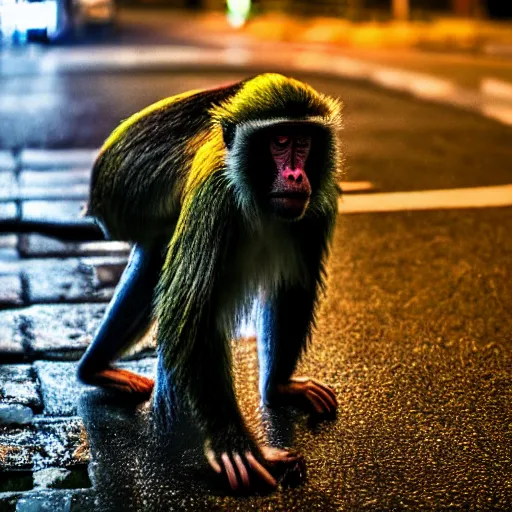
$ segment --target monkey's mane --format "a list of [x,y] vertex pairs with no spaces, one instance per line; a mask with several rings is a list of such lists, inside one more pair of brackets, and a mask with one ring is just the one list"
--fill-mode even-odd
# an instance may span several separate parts
[[240,90],[233,96],[213,107],[210,111],[213,121],[222,125],[226,124],[239,125],[253,121],[282,118],[301,120],[316,118],[321,124],[335,128],[339,128],[341,120],[342,103],[336,99],[320,93],[307,84],[292,78],[275,73],[265,73],[244,82]]

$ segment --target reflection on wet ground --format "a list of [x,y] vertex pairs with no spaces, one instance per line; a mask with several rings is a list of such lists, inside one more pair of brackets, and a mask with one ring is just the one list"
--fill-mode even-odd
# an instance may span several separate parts
[[[100,510],[115,511],[123,509],[136,510],[243,510],[249,509],[259,510],[268,502],[276,509],[275,497],[262,488],[255,497],[232,497],[224,479],[215,474],[207,463],[202,450],[203,438],[190,417],[182,416],[172,425],[163,426],[156,421],[150,401],[140,404],[123,401],[119,395],[101,390],[91,390],[83,393],[80,398],[78,412],[82,416],[87,434],[91,459],[89,473],[96,495],[96,505]],[[253,375],[247,375],[256,357],[254,340],[244,340],[235,344],[237,384],[244,414],[258,439],[267,439],[272,446],[283,447],[294,446],[295,425],[302,422],[304,428],[316,428],[313,424],[306,425],[305,417],[290,409],[271,410],[258,405]],[[309,511],[323,503],[326,507],[321,510],[333,509],[334,504],[301,487],[306,474],[298,472],[281,479],[279,510],[289,510],[300,501]]]

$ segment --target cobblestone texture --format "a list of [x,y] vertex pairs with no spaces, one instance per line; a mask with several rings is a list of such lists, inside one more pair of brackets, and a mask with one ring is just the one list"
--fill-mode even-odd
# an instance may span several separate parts
[[76,417],[61,419],[38,417],[30,425],[13,427],[7,426],[0,426],[0,466],[3,471],[10,471],[27,470],[34,471],[51,467],[58,467],[71,468],[87,464],[90,456],[84,427],[81,419]]
[[[119,276],[126,262],[125,258],[92,258],[82,259],[71,258],[67,259],[39,259],[37,265],[28,264],[22,268],[27,279],[28,285],[28,295],[30,303],[67,302],[106,302],[112,297],[113,287],[117,281],[111,277],[106,280],[103,276],[105,268],[117,268],[115,276]],[[99,276],[95,271],[99,266]]]
[[0,203],[0,221],[5,220],[14,220],[16,219],[18,214],[17,211],[16,204],[13,202],[7,202],[3,203]]
[[26,149],[21,152],[20,158],[21,164],[24,169],[62,169],[85,168],[91,168],[99,150],[42,150]]
[[[59,304],[37,305],[22,309],[0,311],[0,357],[3,361],[16,359],[16,361],[42,359],[68,361],[78,359],[87,347],[100,323],[106,307],[106,303],[92,304]],[[150,332],[137,343],[128,353],[129,359],[135,359],[153,352],[155,347],[154,327]]]
[[77,359],[85,350],[98,326],[106,308],[106,304],[56,305],[37,305],[21,310],[20,314],[26,326],[26,343],[35,357],[58,359]]
[[40,220],[44,219],[65,220],[74,220],[80,217],[83,205],[85,201],[73,200],[51,201],[46,200],[35,201],[23,201],[21,208],[21,215],[23,220]]
[[34,370],[31,365],[25,364],[17,364],[13,365],[0,365],[0,400],[2,404],[16,404],[30,407],[36,413],[41,412],[43,406],[39,392],[39,387]]
[[62,171],[34,171],[28,170],[20,172],[19,181],[19,199],[75,199],[86,200],[89,190],[90,169],[85,169],[77,169]]
[[82,391],[87,387],[76,380],[76,363],[71,363],[40,361],[36,361],[34,365],[40,383],[44,406],[43,415],[52,417],[55,416],[73,416],[77,414],[77,401]]
[[15,169],[16,165],[16,161],[12,153],[8,151],[0,151],[0,171],[11,171]]
[[0,275],[0,307],[19,306],[23,305],[21,276],[15,275]]
[[18,240],[18,236],[14,235],[0,235],[0,259],[2,262],[13,261],[18,260],[19,256],[17,248]]
[[157,358],[146,358],[138,361],[123,362],[119,364],[120,367],[148,377],[155,377],[156,373],[156,368]]
[[[109,241],[104,242],[100,241],[96,242],[83,242],[77,243],[71,242],[67,243],[51,238],[34,234],[32,235],[25,235],[20,237],[19,248],[21,257],[46,257],[65,256],[69,257],[76,256],[128,256],[130,249],[129,244],[121,242]],[[0,241],[0,251],[1,249],[1,239]]]
[[11,358],[16,358],[20,359],[25,356],[25,352],[23,344],[23,336],[20,329],[20,321],[18,313],[14,311],[9,310],[5,311],[0,311],[0,359],[2,362],[7,361]]
[[[78,400],[83,390],[90,389],[94,389],[78,382],[76,378],[76,364],[67,362],[36,361],[34,365],[41,387],[41,393],[43,398],[44,406],[43,415],[53,417],[76,416],[78,411]],[[156,373],[156,358],[147,358],[136,361],[123,362],[118,365],[122,368],[127,369],[148,377],[154,377]]]
[[0,200],[11,200],[18,196],[18,186],[16,180],[15,174],[10,171],[0,171]]

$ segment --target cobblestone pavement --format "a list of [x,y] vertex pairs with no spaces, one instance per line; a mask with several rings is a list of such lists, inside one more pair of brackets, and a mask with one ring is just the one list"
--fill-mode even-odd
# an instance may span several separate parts
[[[87,471],[89,452],[82,420],[77,415],[77,393],[82,386],[74,379],[74,361],[80,357],[98,324],[126,261],[129,249],[127,244],[115,242],[65,243],[35,235],[0,235],[0,382],[0,423],[13,423],[17,425],[0,427],[0,510],[76,510],[90,505],[90,483]],[[48,151],[0,152],[0,220],[19,218],[76,218],[86,197],[91,166],[95,151]]]

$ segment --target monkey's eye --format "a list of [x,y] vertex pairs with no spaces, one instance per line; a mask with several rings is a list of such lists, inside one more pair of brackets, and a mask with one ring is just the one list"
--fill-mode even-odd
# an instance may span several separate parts
[[273,142],[276,146],[280,146],[283,147],[288,145],[290,141],[290,137],[286,136],[277,136],[273,138]]
[[296,138],[296,146],[300,148],[302,148],[309,147],[309,146],[311,143],[311,138],[307,136],[300,136]]

